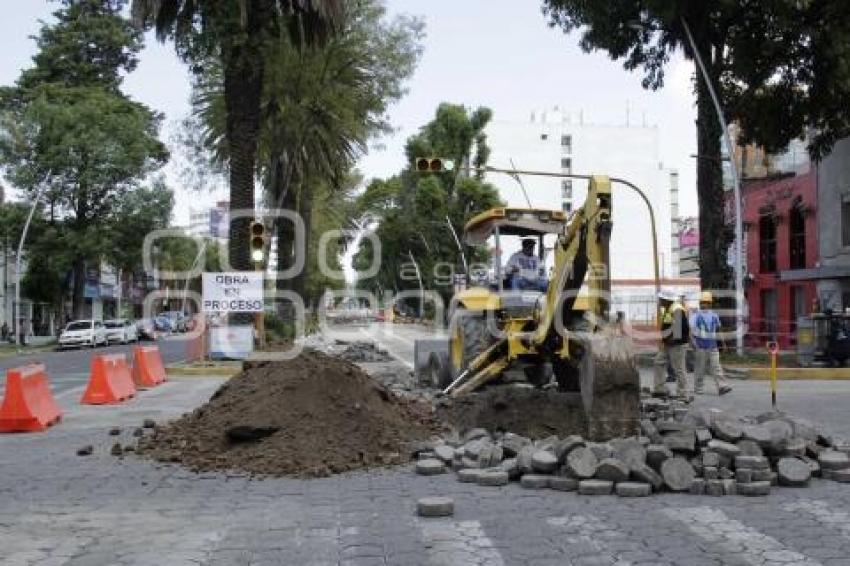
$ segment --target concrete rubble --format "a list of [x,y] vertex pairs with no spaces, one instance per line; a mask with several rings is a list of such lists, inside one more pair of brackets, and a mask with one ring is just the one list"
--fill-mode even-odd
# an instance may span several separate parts
[[850,483],[850,444],[829,437],[811,422],[781,413],[766,413],[752,417],[736,417],[715,409],[697,409],[673,400],[643,399],[641,403],[641,435],[625,438],[615,438],[605,442],[590,442],[576,435],[532,439],[510,432],[495,432],[476,427],[461,435],[454,431],[434,440],[428,460],[416,462],[416,471],[422,474],[435,474],[448,467],[455,472],[458,481],[500,487],[516,481],[524,488],[574,491],[582,495],[600,495],[615,494],[621,497],[642,497],[663,491],[715,496],[734,495],[767,496],[774,486],[800,487],[808,485],[813,477]]

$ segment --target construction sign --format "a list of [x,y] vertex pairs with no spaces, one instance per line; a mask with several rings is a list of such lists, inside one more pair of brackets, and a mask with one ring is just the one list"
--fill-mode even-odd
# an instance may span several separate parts
[[264,304],[263,291],[263,272],[255,271],[240,272],[202,273],[202,299],[204,312],[221,314],[241,312],[262,312]]

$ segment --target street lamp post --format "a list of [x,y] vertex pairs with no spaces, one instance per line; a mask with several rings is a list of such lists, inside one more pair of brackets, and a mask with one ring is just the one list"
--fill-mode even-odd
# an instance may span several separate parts
[[[22,231],[17,250],[16,263],[15,297],[13,307],[13,328],[16,344],[21,346],[20,327],[20,291],[23,248],[27,233],[33,217],[38,206],[42,195],[48,186],[48,182],[45,182],[42,186],[38,188],[34,197],[33,203]],[[49,181],[50,175],[47,176]]]
[[742,235],[741,194],[740,181],[734,156],[734,150],[729,133],[727,124],[719,100],[686,20],[682,17],[680,19],[697,64],[710,95],[722,129],[723,138],[728,150],[733,185],[735,212],[735,260],[734,264],[736,325],[735,324],[736,342],[736,351],[739,356],[743,354],[743,306]]

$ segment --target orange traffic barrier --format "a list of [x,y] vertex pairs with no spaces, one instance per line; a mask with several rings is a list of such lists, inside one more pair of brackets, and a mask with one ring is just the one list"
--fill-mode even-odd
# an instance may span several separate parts
[[157,346],[136,346],[133,351],[133,366],[132,377],[137,387],[153,387],[166,381],[166,374],[159,350]]
[[7,370],[7,376],[5,394],[0,410],[0,432],[23,432],[42,431],[61,419],[61,410],[54,400],[50,389],[44,364],[30,364]]
[[134,396],[136,391],[125,354],[94,355],[91,365],[91,373],[88,385],[81,400],[81,404],[109,404],[122,402]]

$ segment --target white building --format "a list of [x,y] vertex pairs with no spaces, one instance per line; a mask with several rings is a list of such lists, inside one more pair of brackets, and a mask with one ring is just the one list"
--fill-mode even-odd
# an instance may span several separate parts
[[187,232],[190,236],[199,237],[224,239],[227,238],[229,227],[229,201],[218,201],[214,207],[196,208],[190,208],[190,219]]
[[[491,150],[489,162],[492,167],[583,174],[603,174],[628,180],[642,189],[650,200],[655,213],[661,277],[673,277],[671,250],[671,183],[675,183],[675,172],[665,168],[659,156],[658,128],[644,123],[612,125],[586,123],[580,113],[571,115],[556,108],[550,110],[533,112],[527,121],[493,121],[487,128],[487,142]],[[652,244],[649,214],[641,198],[627,187],[618,184],[613,186],[613,229],[611,251],[613,281],[645,279],[653,277]],[[532,207],[560,209],[570,212],[581,206],[586,195],[587,181],[540,177],[523,176],[522,180]],[[502,199],[512,206],[528,206],[520,185],[505,175],[488,174],[487,179],[500,187]]]

